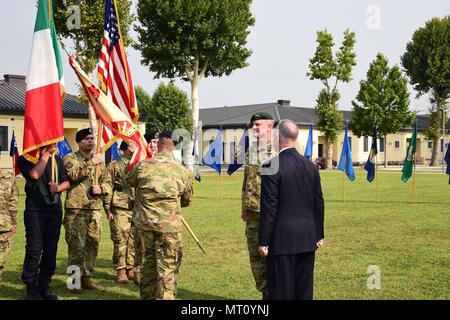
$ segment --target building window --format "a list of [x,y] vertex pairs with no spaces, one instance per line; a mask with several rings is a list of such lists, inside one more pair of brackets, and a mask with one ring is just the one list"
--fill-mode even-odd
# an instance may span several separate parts
[[352,149],[352,137],[348,137],[348,141],[350,149],[351,152]]
[[400,141],[396,141],[394,142],[395,148],[395,149],[399,149],[400,147]]
[[318,157],[321,158],[323,157],[323,144],[318,144]]
[[364,152],[368,152],[369,151],[368,148],[368,137],[366,137],[368,136],[364,137],[363,142],[363,150]]
[[432,141],[428,141],[428,149],[432,149],[433,143]]
[[8,127],[6,126],[0,126],[0,151],[5,151],[3,152],[9,151],[8,138]]
[[384,143],[385,144],[384,138],[380,138],[380,148],[379,152],[384,152],[385,147]]

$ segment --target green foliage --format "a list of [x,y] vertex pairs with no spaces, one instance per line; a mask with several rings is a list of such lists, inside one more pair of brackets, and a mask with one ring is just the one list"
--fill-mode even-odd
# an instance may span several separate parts
[[[405,54],[401,57],[402,64],[415,90],[418,92],[418,96],[425,94],[430,94],[430,104],[431,122],[425,133],[428,139],[432,140],[436,143],[439,136],[442,132],[440,124],[442,121],[442,111],[445,107],[445,102],[450,96],[450,15],[441,19],[436,17],[426,22],[425,27],[420,28],[414,32],[412,39],[407,45]],[[438,150],[438,148],[433,148],[433,153],[431,165],[434,165]]]
[[319,120],[316,125],[326,138],[328,143],[329,142],[333,143],[336,139],[339,132],[343,126],[343,117],[338,108],[337,103],[340,97],[339,91],[334,90],[330,98],[326,89],[322,89],[319,96],[316,100],[316,113],[318,116]]
[[156,73],[156,78],[163,77],[171,78],[188,76],[191,82],[199,76],[216,76],[229,75],[233,70],[246,67],[251,51],[245,47],[250,26],[254,25],[254,19],[250,10],[251,0],[139,0],[137,7],[137,13],[140,24],[135,27],[139,41],[133,46],[141,51],[142,63],[148,66],[151,71]]
[[414,119],[414,115],[409,109],[409,93],[407,87],[407,80],[402,74],[398,66],[389,67],[387,58],[383,54],[379,53],[376,58],[370,65],[367,75],[367,79],[360,82],[360,89],[356,99],[358,102],[352,100],[353,108],[352,118],[350,123],[353,133],[359,137],[364,136],[371,136],[373,133],[373,127],[376,126],[381,136],[397,132],[399,129],[411,126]]
[[147,118],[146,129],[147,131],[158,130],[173,130],[183,128],[187,130],[192,134],[193,132],[193,121],[190,112],[190,106],[187,94],[172,83],[165,84],[161,83],[154,93],[152,97],[141,88],[136,86],[136,96],[139,107],[141,111]]
[[447,99],[450,93],[450,15],[443,18],[434,18],[428,21],[424,27],[417,30],[413,33],[412,41],[407,44],[406,51],[402,57],[402,64],[415,90],[418,91],[418,95],[422,95],[431,91],[434,101],[440,104],[443,100]]
[[[59,36],[63,38],[67,38],[74,41],[74,48],[81,66],[87,72],[92,72],[98,61],[104,33],[104,14],[105,8],[104,1],[100,0],[53,0],[55,26]],[[130,28],[134,18],[130,11],[132,0],[116,0],[117,2],[120,27],[124,42],[124,46],[130,45],[132,41],[129,35]],[[81,15],[79,29],[69,29],[66,22],[71,19],[73,13],[67,9],[72,5],[79,6]]]
[[429,119],[430,117],[430,123],[428,127],[427,127],[425,131],[425,135],[428,141],[433,141],[436,143],[441,136],[442,126],[442,112],[430,110],[431,112]]
[[318,45],[314,57],[310,60],[308,76],[310,80],[319,80],[323,83],[325,87],[320,93],[316,101],[316,112],[319,118],[317,125],[318,129],[323,133],[328,143],[334,143],[340,130],[343,128],[343,118],[341,113],[339,112],[338,103],[340,95],[337,89],[338,82],[349,82],[352,80],[351,75],[352,68],[356,65],[356,55],[354,51],[354,47],[356,42],[356,37],[355,33],[348,30],[344,31],[344,39],[338,52],[334,56],[333,52],[334,42],[331,34],[325,30],[317,32],[317,41]]

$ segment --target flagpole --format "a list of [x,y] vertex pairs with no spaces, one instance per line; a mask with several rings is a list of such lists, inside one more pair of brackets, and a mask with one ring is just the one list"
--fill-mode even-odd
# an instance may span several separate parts
[[206,254],[205,250],[202,247],[200,242],[196,236],[193,231],[188,224],[182,215],[180,215],[181,219],[181,220],[183,224],[190,234],[199,247],[202,251],[202,252]]
[[346,170],[346,160],[347,160],[345,156],[344,164],[343,179],[343,200],[344,204],[346,202],[345,193],[345,186]]
[[51,157],[51,183],[54,184],[55,182],[55,153],[53,153]]
[[414,153],[414,159],[413,176],[413,204],[415,204],[416,200],[416,156]]
[[375,161],[376,161],[375,168],[375,172],[377,183],[377,205],[379,208],[380,200],[380,177],[378,165],[378,158],[376,154]]
[[[100,153],[101,145],[101,139],[103,131],[103,124],[101,119],[98,119],[98,125],[97,140],[96,153]],[[95,173],[95,181],[94,185],[98,185],[99,173],[99,166],[97,163]]]

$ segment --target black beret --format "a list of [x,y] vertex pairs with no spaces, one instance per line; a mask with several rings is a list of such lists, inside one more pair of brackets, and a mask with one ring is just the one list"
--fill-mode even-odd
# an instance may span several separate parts
[[253,114],[250,121],[250,126],[252,126],[253,122],[259,120],[273,120],[273,118],[271,114],[266,112],[258,112],[254,114]]
[[122,141],[120,145],[119,149],[123,151],[127,150],[128,147],[128,143],[126,141]]
[[76,135],[75,139],[77,143],[78,143],[86,138],[87,136],[92,134],[92,129],[90,128],[84,128],[86,129],[82,129],[77,132]]
[[146,133],[145,132],[144,137],[147,143],[154,139],[158,139],[159,135],[159,132],[157,131],[151,131]]

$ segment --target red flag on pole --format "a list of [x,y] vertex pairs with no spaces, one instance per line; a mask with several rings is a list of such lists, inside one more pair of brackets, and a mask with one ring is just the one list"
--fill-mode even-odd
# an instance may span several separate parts
[[119,108],[117,108],[110,97],[105,95],[89,78],[75,60],[74,56],[70,55],[69,62],[76,74],[91,105],[102,122],[116,136],[128,142],[133,142],[138,146],[138,150],[134,154],[130,162],[128,169],[129,170],[140,161],[152,156],[151,152],[147,148],[147,144],[137,127]]

